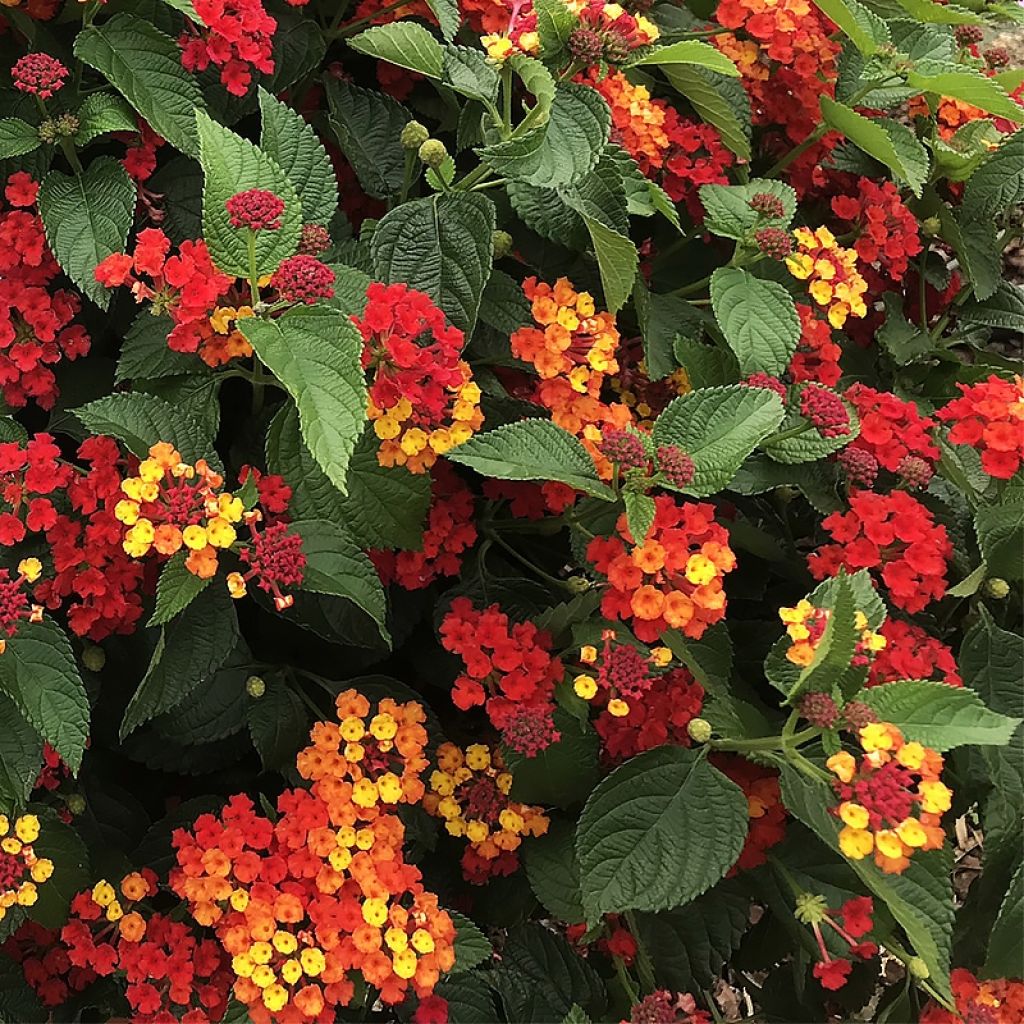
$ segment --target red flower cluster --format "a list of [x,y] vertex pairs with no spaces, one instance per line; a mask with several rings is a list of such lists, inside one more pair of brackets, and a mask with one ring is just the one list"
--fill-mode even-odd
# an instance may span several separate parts
[[675,993],[665,990],[656,990],[632,1007],[628,1024],[711,1024],[713,1018],[709,1012],[697,1008],[693,995]]
[[908,268],[909,260],[922,251],[917,220],[901,200],[898,188],[890,180],[879,184],[861,176],[857,183],[855,195],[833,197],[831,203],[832,211],[841,220],[853,226],[858,235],[854,248],[863,264],[877,266],[892,281],[901,281]]
[[335,274],[328,266],[311,255],[300,253],[282,261],[270,279],[270,286],[278,292],[279,298],[285,302],[310,304],[333,297],[334,291]]
[[406,590],[424,589],[437,579],[459,575],[464,554],[476,542],[477,534],[474,518],[474,496],[449,463],[440,461],[432,467],[431,502],[419,550],[396,551],[374,550],[369,553],[385,586],[395,582]]
[[916,624],[889,618],[879,630],[886,641],[885,646],[877,652],[870,669],[866,685],[870,687],[900,680],[920,679],[940,681],[951,686],[962,686],[963,682],[951,649]]
[[253,188],[233,195],[226,201],[225,206],[229,215],[231,226],[237,229],[247,229],[255,232],[263,230],[275,231],[281,228],[281,219],[285,211],[285,202],[273,192]]
[[956,968],[951,973],[951,985],[956,1007],[955,1013],[934,1003],[926,1005],[920,1017],[920,1024],[1024,1024],[1024,982],[1002,978],[981,981],[966,969]]
[[288,532],[288,524],[276,521],[259,532],[257,528],[258,519],[250,514],[245,518],[250,530],[251,543],[239,551],[240,560],[249,567],[247,572],[229,574],[228,583],[234,597],[245,595],[247,582],[255,579],[259,588],[272,595],[276,610],[284,610],[294,604],[294,596],[282,594],[281,587],[300,587],[304,579],[306,562],[301,535]]
[[736,559],[728,543],[728,532],[714,521],[714,507],[705,503],[678,503],[667,495],[655,497],[656,515],[646,540],[638,546],[631,536],[625,514],[618,519],[615,536],[594,538],[588,546],[587,557],[599,572],[607,576],[609,586],[602,599],[601,611],[605,617],[630,622],[637,637],[647,643],[657,640],[666,628],[675,628],[697,640],[707,628],[725,617],[726,599],[722,577],[736,567]]
[[448,324],[444,314],[428,296],[403,284],[386,285],[375,282],[367,287],[367,304],[361,317],[352,317],[364,340],[363,365],[372,374],[368,414],[382,443],[377,457],[383,466],[404,465],[414,472],[426,472],[443,453],[467,440],[484,420],[479,409],[480,390],[473,382],[468,364],[460,357],[465,338],[460,330]]
[[538,520],[549,514],[559,515],[574,504],[578,493],[568,485],[553,482],[537,483],[525,481],[506,481],[490,479],[483,481],[482,490],[485,497],[493,501],[507,501],[509,510],[513,518],[520,519]]
[[981,453],[981,464],[984,471],[996,479],[1008,479],[1015,474],[1024,458],[1024,379],[1018,377],[1012,382],[991,374],[986,380],[972,385],[957,384],[963,395],[948,403],[936,413],[940,421],[953,423],[948,437],[952,443],[969,445]]
[[742,790],[747,799],[749,820],[748,833],[736,864],[729,870],[728,878],[766,863],[767,851],[782,841],[785,836],[786,812],[781,799],[781,792],[777,772],[733,755],[715,755],[713,763]]
[[824,387],[811,384],[801,388],[799,401],[801,414],[809,421],[820,436],[824,438],[834,438],[842,436],[850,432],[850,422],[849,413],[841,398],[834,392]]
[[49,98],[62,88],[69,73],[68,69],[57,59],[45,53],[35,52],[25,55],[17,60],[11,69],[11,76],[14,86],[19,90],[44,100]]
[[913,402],[903,401],[890,392],[882,392],[858,382],[844,392],[844,396],[855,408],[860,420],[860,433],[850,446],[870,453],[879,465],[895,473],[906,456],[915,456],[932,463],[938,460],[940,454],[931,437],[931,430],[936,426],[934,421],[921,415]]
[[67,1001],[72,994],[84,991],[96,978],[96,973],[89,968],[77,967],[71,963],[67,949],[59,942],[59,931],[46,928],[30,920],[25,922],[0,947],[3,955],[21,966],[23,977],[45,1007],[56,1007]]
[[824,941],[821,925],[826,923],[847,946],[851,955],[860,959],[871,959],[879,952],[876,943],[857,941],[873,929],[874,902],[868,897],[854,897],[844,903],[837,913],[828,911],[825,898],[804,892],[797,899],[795,915],[800,922],[811,926],[821,959],[813,966],[813,974],[820,982],[823,988],[834,991],[844,987],[852,969],[852,961],[831,955]]
[[47,245],[41,219],[31,208],[35,206],[38,187],[27,174],[20,172],[11,176],[5,190],[7,205],[0,203],[0,388],[8,405],[19,408],[34,400],[45,409],[52,408],[58,395],[55,376],[50,367],[64,357],[73,360],[89,351],[90,339],[84,327],[72,322],[81,309],[80,297],[74,292],[50,287],[61,272]]
[[272,51],[272,40],[278,24],[264,9],[261,0],[196,0],[193,8],[201,21],[201,27],[186,21],[186,29],[179,38],[182,65],[189,71],[204,71],[212,64],[220,69],[220,80],[228,92],[236,96],[245,96],[250,86],[253,70],[269,75],[275,68]]
[[478,611],[467,597],[457,597],[439,627],[441,642],[445,649],[459,656],[466,669],[455,679],[452,700],[462,711],[483,704],[491,721],[497,729],[504,729],[518,706],[550,707],[554,686],[564,675],[562,663],[550,654],[551,638],[530,622],[513,623],[496,603]]
[[842,349],[833,339],[829,324],[815,316],[812,307],[798,303],[796,307],[801,322],[801,335],[788,369],[794,383],[813,382],[833,388],[843,374],[840,365]]
[[808,563],[812,575],[818,580],[836,575],[841,567],[853,572],[864,568],[878,570],[894,604],[910,613],[918,612],[945,593],[947,563],[954,549],[944,526],[935,523],[932,512],[903,490],[880,496],[870,492],[855,492],[849,496],[850,512],[832,513],[822,524],[835,541],[809,556]]

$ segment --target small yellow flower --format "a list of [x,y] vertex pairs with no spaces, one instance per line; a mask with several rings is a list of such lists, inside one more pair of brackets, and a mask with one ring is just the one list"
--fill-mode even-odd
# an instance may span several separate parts
[[868,828],[870,817],[867,809],[856,803],[847,801],[841,804],[839,808],[839,817],[845,824],[851,828],[860,830]]
[[313,947],[305,949],[300,953],[300,962],[304,973],[312,977],[318,976],[324,970],[326,963],[324,954],[321,949]]
[[595,680],[591,677],[584,675],[580,675],[575,678],[573,686],[575,692],[581,699],[589,701],[597,694],[597,685]]
[[15,823],[15,833],[20,840],[29,845],[38,839],[40,832],[40,823],[38,817],[33,814],[26,814],[18,818]]
[[388,913],[388,906],[385,900],[378,898],[369,898],[362,903],[362,914],[364,921],[369,924],[378,927],[382,926],[387,919]]
[[37,581],[42,572],[42,564],[39,558],[25,558],[18,563],[18,571],[29,583],[33,583]]
[[868,831],[844,827],[838,836],[841,851],[850,859],[859,860],[868,856],[874,848],[874,836]]
[[629,715],[629,705],[623,700],[619,698],[613,698],[608,702],[607,709],[612,716],[621,718]]

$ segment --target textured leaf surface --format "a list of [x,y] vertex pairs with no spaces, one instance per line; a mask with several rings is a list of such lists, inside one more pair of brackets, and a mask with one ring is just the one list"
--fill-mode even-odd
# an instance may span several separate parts
[[423,25],[410,21],[398,21],[390,24],[371,27],[348,41],[348,45],[356,51],[424,75],[433,79],[441,79],[443,64],[443,47]]
[[716,74],[694,66],[674,65],[663,69],[669,81],[678,92],[689,100],[700,117],[719,130],[723,143],[742,160],[749,160],[751,156],[751,119],[750,104],[742,85],[727,76]]
[[0,119],[0,159],[15,157],[30,153],[41,144],[37,130],[31,125],[19,118],[11,117]]
[[490,959],[493,951],[490,941],[473,921],[464,915],[453,911],[448,911],[456,928],[456,936],[454,944],[455,954],[455,964],[449,973],[456,974],[470,970]]
[[638,59],[631,62],[630,67],[649,66],[694,65],[713,72],[733,77],[739,77],[739,72],[734,63],[719,50],[707,43],[696,40],[684,40],[664,46],[654,48]]
[[492,202],[482,195],[470,193],[445,193],[403,204],[391,211],[378,224],[371,241],[371,252],[376,278],[389,283],[399,281],[430,295],[452,323],[469,336],[475,323],[483,290],[491,271],[495,212]]
[[69,641],[61,628],[49,619],[36,623],[29,622],[20,624],[15,638],[11,638],[0,661],[0,689],[9,696],[34,729],[59,753],[73,773],[78,773],[89,732],[90,714],[89,701]]
[[1024,975],[1024,863],[1017,868],[1000,908],[998,916],[990,936],[985,971],[986,977],[1001,977],[1018,978]]
[[777,428],[783,417],[783,406],[778,396],[766,390],[735,385],[702,389],[677,398],[668,406],[655,423],[653,434],[656,445],[677,445],[694,460],[695,476],[684,492],[700,496],[709,495],[727,485],[744,460],[765,437]]
[[98,264],[112,253],[124,251],[135,208],[135,186],[122,165],[111,157],[100,157],[92,162],[82,175],[66,175],[58,171],[51,171],[40,186],[38,202],[49,245],[62,269],[88,297],[104,310],[109,304],[112,292],[95,279],[94,272]]
[[186,554],[180,551],[166,562],[162,570],[157,584],[156,605],[154,612],[147,625],[152,626],[162,625],[186,608],[209,584],[211,580],[198,577],[189,571],[185,566]]
[[523,856],[527,877],[534,894],[549,913],[570,924],[583,923],[585,916],[582,899],[579,865],[575,848],[575,824],[561,820],[553,820],[545,834],[523,846]]
[[993,79],[985,76],[979,71],[957,63],[936,61],[921,61],[907,76],[908,85],[921,91],[960,100],[997,117],[1004,118],[1018,124],[1024,122],[1024,109],[1010,98],[1006,90]]
[[[742,239],[756,227],[788,228],[796,211],[797,199],[795,191],[791,186],[776,180],[756,179],[744,185],[702,185],[699,191],[700,201],[706,212],[706,224],[710,230],[721,236],[736,239]],[[782,217],[765,217],[751,208],[750,202],[754,195],[767,192],[781,200],[784,212]]]
[[199,151],[195,117],[196,111],[204,109],[204,102],[197,81],[181,66],[180,51],[175,40],[144,20],[122,12],[103,25],[86,27],[76,37],[74,52],[78,58],[104,75],[126,98],[155,131],[178,149],[191,156],[197,156]]
[[265,770],[278,770],[292,766],[298,750],[308,742],[309,733],[307,713],[300,697],[276,674],[265,679],[266,689],[262,697],[249,700],[246,712],[250,734]]
[[0,813],[11,816],[23,808],[35,784],[42,762],[42,739],[21,713],[13,700],[5,693],[0,693],[0,718],[4,726],[0,733]]
[[684,904],[714,885],[737,860],[747,833],[747,803],[738,787],[708,763],[702,752],[676,747],[660,747],[631,759],[602,781],[592,794],[580,818],[577,839],[584,907],[589,921],[594,922],[603,914],[631,909],[660,910]]
[[365,382],[360,362],[362,340],[356,328],[341,310],[318,305],[293,308],[274,321],[249,319],[242,322],[242,329],[259,357],[281,382],[296,403],[302,435],[309,450],[330,481],[343,493],[346,488],[348,466],[365,418],[366,400]]
[[524,420],[477,435],[448,453],[449,460],[466,465],[483,475],[508,480],[550,480],[564,483],[593,496],[612,500],[612,491],[598,479],[592,459],[577,439],[548,420]]
[[108,133],[120,131],[138,132],[137,118],[132,108],[120,95],[102,92],[87,96],[78,112],[79,128],[74,137],[76,145],[82,146],[96,138]]

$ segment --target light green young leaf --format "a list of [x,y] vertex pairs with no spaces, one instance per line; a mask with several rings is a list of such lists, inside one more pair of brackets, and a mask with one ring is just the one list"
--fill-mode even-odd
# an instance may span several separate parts
[[816,6],[848,36],[860,52],[867,56],[874,54],[880,46],[889,42],[890,36],[885,22],[855,0],[814,0]]
[[20,156],[34,151],[41,143],[37,129],[18,117],[0,118],[0,159],[5,159]]
[[136,187],[122,165],[111,157],[99,157],[80,175],[67,175],[55,170],[49,172],[39,188],[38,203],[49,245],[63,270],[87,296],[105,310],[109,304],[112,292],[96,280],[94,272],[99,263],[109,255],[124,251],[135,208]]
[[956,25],[984,25],[984,20],[978,14],[955,4],[942,4],[936,3],[931,0],[895,0],[915,21],[927,24]]
[[639,263],[639,255],[635,246],[630,238],[609,227],[601,221],[591,216],[584,215],[583,220],[590,234],[598,264],[606,306],[610,312],[617,312],[624,305],[631,295]]
[[421,74],[431,79],[440,80],[442,76],[443,62],[443,46],[422,24],[411,21],[397,21],[389,24],[374,26],[348,40],[348,45],[353,49],[369,56]]
[[537,28],[543,56],[547,59],[557,57],[566,47],[570,35],[578,23],[578,15],[562,0],[538,0],[533,6],[537,16]]
[[299,198],[304,222],[327,225],[337,210],[338,195],[337,182],[331,162],[322,144],[309,124],[297,113],[260,87],[258,91],[261,114],[261,135],[260,146],[263,152],[281,168],[294,188]]
[[[850,402],[843,399],[849,419],[849,429],[847,433],[831,437],[823,437],[800,412],[800,400],[797,396],[792,402],[789,409],[779,428],[780,439],[769,437],[761,446],[773,461],[789,464],[812,463],[824,458],[846,446],[859,435],[860,423],[856,410]],[[823,386],[806,382],[797,388],[798,395],[808,388]],[[784,436],[789,431],[803,428],[803,432],[789,437]]]
[[611,773],[595,788],[581,814],[576,840],[584,905],[588,922],[595,923],[603,914],[633,909],[658,911],[688,903],[720,880],[738,857],[747,832],[746,801],[738,787],[708,763],[704,752],[665,745],[635,757]]
[[180,51],[176,42],[147,21],[122,12],[100,26],[93,25],[79,32],[74,45],[75,56],[101,73],[132,105],[157,133],[186,155],[197,156],[199,151],[195,117],[196,111],[206,109],[197,81],[181,66]]
[[366,415],[366,393],[364,376],[360,363],[362,340],[356,328],[342,311],[325,306],[315,305],[293,308],[274,321],[252,318],[242,321],[240,327],[260,359],[275,375],[296,402],[303,439],[320,467],[338,490],[346,492],[348,466]]
[[740,372],[745,376],[759,371],[777,376],[785,371],[799,341],[801,328],[793,299],[782,285],[755,277],[746,270],[724,267],[713,272],[710,288],[712,306],[725,338],[738,360]]
[[676,445],[692,458],[695,468],[694,478],[683,492],[706,497],[726,487],[744,460],[765,437],[777,428],[784,415],[784,408],[778,396],[768,390],[734,385],[701,389],[674,399],[658,418],[652,431],[655,445]]
[[[248,278],[253,271],[259,276],[273,273],[281,261],[296,251],[303,221],[302,207],[296,191],[279,165],[251,143],[215,122],[202,111],[196,112],[200,144],[200,160],[204,173],[203,212],[203,234],[213,260],[219,269],[233,276]],[[251,268],[247,239],[249,230],[233,228],[225,203],[235,194],[254,188],[264,189],[276,195],[286,204],[279,230],[256,232],[254,258]]]
[[548,420],[527,419],[476,435],[446,454],[449,460],[468,466],[484,476],[498,479],[554,481],[564,483],[588,494],[609,501],[614,500],[614,492],[599,480],[592,459],[577,439]]
[[683,40],[647,51],[644,55],[630,63],[629,67],[652,66],[693,65],[715,73],[737,78],[741,75],[734,63],[719,50],[707,43],[697,40]]

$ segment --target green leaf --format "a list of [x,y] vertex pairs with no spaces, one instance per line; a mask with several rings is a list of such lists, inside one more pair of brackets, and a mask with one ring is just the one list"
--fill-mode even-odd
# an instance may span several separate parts
[[427,0],[428,6],[438,21],[442,36],[449,43],[457,33],[461,23],[461,17],[456,0]]
[[82,174],[70,176],[56,170],[48,172],[39,189],[38,202],[49,245],[62,269],[87,296],[104,310],[110,303],[111,291],[96,280],[94,272],[98,264],[109,255],[124,251],[135,208],[135,186],[122,165],[111,157],[99,157]]
[[115,374],[115,383],[122,383],[129,380],[150,379],[196,373],[203,365],[196,355],[176,352],[168,347],[167,336],[174,324],[168,316],[154,315],[148,311],[142,311],[135,317],[124,336]]
[[560,55],[567,45],[570,35],[578,23],[578,15],[561,0],[538,0],[533,6],[537,16],[537,28],[543,56],[549,60]]
[[[806,428],[803,432],[790,437],[770,438],[763,444],[763,450],[774,460],[781,463],[792,464],[815,462],[846,446],[859,435],[860,422],[853,404],[843,399],[849,418],[850,427],[848,433],[824,438],[799,411],[800,405],[798,400],[793,401],[780,427],[780,434],[802,427]],[[798,386],[798,394],[807,388],[823,386],[811,383],[806,383]]]
[[745,270],[724,267],[713,271],[710,289],[713,310],[727,342],[737,358],[741,373],[745,376],[758,371],[778,376],[787,368],[800,337],[801,327],[793,299],[781,284],[757,278]]
[[519,282],[503,271],[497,269],[492,272],[483,291],[479,312],[480,321],[507,337],[521,327],[532,323],[531,303],[526,298]]
[[181,704],[199,686],[221,667],[235,648],[239,634],[235,606],[224,585],[215,585],[201,592],[181,614],[163,627],[147,671],[127,707],[120,729],[121,740],[147,721]]
[[[715,234],[737,240],[743,239],[750,235],[755,227],[788,228],[796,211],[797,201],[795,190],[783,182],[765,179],[756,179],[744,185],[702,185],[699,190],[700,201],[706,212],[705,224]],[[753,196],[760,193],[769,193],[782,201],[784,212],[781,218],[770,218],[759,214],[749,206]]]
[[556,84],[552,75],[540,61],[522,54],[515,54],[509,59],[509,63],[528,91],[538,101],[531,112],[534,122],[539,124],[545,121],[556,93]]
[[1018,978],[1024,976],[1024,864],[1019,864],[1001,906],[989,939],[988,950],[984,973],[986,977],[1007,977]]
[[166,562],[162,570],[157,584],[156,605],[154,612],[147,625],[151,627],[165,624],[186,608],[209,584],[212,580],[198,577],[185,567],[186,553],[180,550]]
[[984,21],[978,14],[954,4],[942,4],[936,3],[931,0],[895,0],[915,21],[927,24],[954,25],[983,25]]
[[494,955],[491,943],[477,925],[470,918],[449,909],[448,913],[456,927],[456,935],[454,943],[455,963],[449,973],[454,975],[470,970],[489,960]]
[[113,132],[138,132],[137,116],[130,105],[118,94],[100,92],[87,96],[78,112],[79,127],[74,137],[75,146],[83,146],[98,137]]
[[260,359],[275,375],[295,401],[303,438],[311,453],[328,478],[343,494],[346,490],[348,465],[365,420],[366,400],[365,382],[360,360],[363,344],[357,329],[341,310],[315,305],[291,309],[274,321],[251,318],[242,322],[241,328]]
[[852,584],[844,571],[834,578],[835,593],[831,611],[820,639],[814,650],[814,657],[810,664],[803,667],[787,697],[786,703],[791,704],[799,694],[808,691],[820,691],[831,692],[832,688],[840,683],[851,663],[861,633],[855,626],[856,606]]
[[726,883],[701,896],[685,907],[656,914],[641,913],[636,916],[639,933],[637,937],[649,951],[658,982],[674,991],[684,992],[711,986],[725,963],[731,958],[749,924],[749,899]]
[[29,918],[48,928],[59,929],[67,922],[71,900],[91,882],[88,864],[88,852],[77,832],[59,819],[53,808],[33,805],[29,809],[40,818],[40,836],[32,845],[36,856],[52,860],[54,867],[53,875],[38,887],[38,901],[28,911]]
[[684,40],[648,50],[643,56],[629,63],[629,67],[651,66],[694,65],[712,72],[735,78],[740,77],[740,73],[733,62],[714,46],[698,40]]
[[286,204],[279,230],[255,232],[255,272],[260,276],[273,273],[281,261],[296,252],[304,215],[296,192],[280,166],[251,143],[215,122],[202,111],[196,112],[200,143],[200,159],[204,174],[203,211],[203,234],[213,260],[219,269],[232,276],[249,278],[250,271],[247,241],[248,229],[232,228],[225,203],[237,193],[256,188],[272,192]]
[[694,478],[683,493],[706,496],[717,492],[727,485],[745,459],[763,439],[777,428],[784,415],[783,405],[778,396],[768,390],[733,385],[701,389],[674,399],[654,423],[653,434],[655,445],[677,445],[693,459],[695,470]]
[[915,953],[924,960],[929,972],[928,982],[943,998],[950,999],[949,967],[954,905],[951,882],[949,850],[915,853],[908,868],[901,875],[886,874],[869,858],[857,861],[843,858],[837,841],[841,823],[827,809],[835,804],[835,795],[826,783],[808,779],[789,766],[784,766],[781,779],[783,802],[792,814],[815,832],[857,875],[875,897],[884,902],[893,916],[905,931]]
[[628,529],[637,544],[642,544],[646,539],[654,520],[655,514],[655,506],[654,499],[645,494],[634,491],[625,490],[622,495],[625,506]]
[[484,972],[468,972],[441,980],[434,991],[448,1002],[448,1024],[476,1024],[497,1019],[493,993]]
[[11,117],[0,119],[0,159],[12,158],[32,152],[41,144],[37,129],[19,118]]
[[438,80],[442,77],[443,61],[443,47],[425,27],[413,21],[397,21],[389,24],[372,27],[348,40],[348,44],[352,49],[369,56],[424,75],[429,78]]
[[20,624],[16,635],[9,640],[6,651],[0,658],[0,689],[10,697],[30,724],[60,755],[74,774],[78,773],[89,732],[90,712],[89,701],[69,642],[62,629],[50,619]]
[[997,150],[991,154],[972,176],[965,187],[963,202],[963,208],[967,215],[978,218],[989,218],[995,213],[1012,207],[1024,198],[1024,177],[1019,170],[1024,163],[1024,128],[1003,139]]
[[261,114],[261,134],[260,149],[279,166],[293,186],[299,198],[304,222],[326,225],[335,214],[338,202],[337,180],[328,154],[310,125],[297,113],[260,87],[258,91]]
[[609,108],[601,95],[589,86],[573,83],[561,83],[556,90],[546,125],[532,129],[522,136],[481,148],[477,152],[483,162],[496,173],[535,186],[550,188],[575,184],[594,169],[609,138],[611,119]]
[[996,624],[988,610],[981,605],[978,620],[966,634],[957,659],[965,684],[977,692],[987,705],[1003,713],[1012,714],[1020,709],[1020,666],[1024,657],[1024,638],[1017,634],[1003,629]]
[[347,598],[372,617],[385,641],[389,639],[386,624],[386,602],[382,584],[373,564],[342,526],[323,520],[303,520],[290,524],[289,531],[302,537],[302,547],[306,562],[301,590]]
[[598,479],[593,461],[578,439],[548,420],[527,419],[476,435],[447,454],[448,460],[468,466],[484,476],[496,479],[554,481],[566,484],[587,494],[610,501],[615,499],[611,490]]
[[998,573],[1003,579],[1020,580],[1024,571],[1021,554],[1024,535],[1024,498],[1012,499],[1007,491],[1001,504],[983,504],[975,511],[975,527],[982,555],[990,566],[998,567]]
[[710,693],[722,693],[728,685],[732,674],[733,658],[732,644],[727,625],[723,622],[708,628],[700,639],[687,638],[676,630],[667,630],[664,635],[664,641],[674,654],[690,671],[703,688]]
[[544,835],[524,844],[522,848],[527,877],[534,894],[547,911],[556,918],[571,924],[582,923],[585,918],[582,900],[579,864],[576,856],[574,824],[560,819],[553,819]]
[[265,770],[280,770],[293,767],[296,754],[309,740],[308,716],[301,699],[277,673],[265,678],[266,690],[261,698],[249,698],[246,710],[249,732]]
[[195,114],[205,106],[198,84],[181,66],[180,51],[176,41],[145,20],[121,12],[101,26],[89,26],[77,34],[74,46],[75,56],[101,73],[131,104],[153,130],[186,155],[197,156],[199,151]]
[[591,1018],[579,1005],[574,1003],[568,1012],[562,1020],[561,1024],[592,1024]]
[[621,309],[631,295],[639,264],[639,257],[636,247],[629,237],[618,232],[593,217],[584,216],[583,220],[590,234],[598,265],[607,309],[614,313]]
[[899,366],[904,366],[929,356],[935,348],[929,333],[910,323],[903,313],[903,297],[892,293],[885,293],[883,297],[885,308],[885,321],[876,333],[876,338]]
[[146,458],[151,446],[161,441],[169,442],[177,448],[186,462],[194,463],[199,459],[206,459],[214,469],[219,469],[219,461],[212,442],[201,425],[181,408],[154,396],[140,393],[119,393],[102,398],[74,410],[75,415],[92,434],[105,434],[122,441],[131,452],[140,458]]
[[43,761],[41,737],[20,712],[13,700],[4,693],[0,693],[0,714],[5,727],[0,732],[0,813],[10,816],[16,814],[22,810],[33,789]]
[[984,301],[969,301],[962,306],[961,319],[969,323],[1011,331],[1024,331],[1024,289],[1005,280],[1001,280],[992,296]]
[[411,118],[409,112],[391,97],[330,78],[327,84],[327,96],[331,114],[331,123],[341,148],[356,174],[362,187],[371,197],[382,199],[397,193],[402,187],[405,163],[405,152],[400,143],[401,131]]
[[387,214],[376,227],[371,242],[371,253],[376,279],[388,283],[403,282],[413,288],[427,293],[445,313],[451,323],[469,336],[474,327],[483,290],[491,271],[493,257],[494,205],[484,196],[476,193],[450,192],[404,203]]
[[449,45],[444,48],[443,82],[459,94],[492,106],[496,100],[500,81],[498,71],[479,50],[464,46]]
[[889,41],[889,34],[884,22],[865,8],[856,0],[814,0],[816,6],[848,36],[860,52],[869,57],[883,44]]
[[823,95],[820,100],[822,115],[827,124],[841,133],[854,144],[890,169],[895,176],[911,187],[916,196],[920,196],[929,171],[930,161],[926,148],[907,127],[891,120],[868,118],[849,107]]
[[751,116],[749,100],[741,84],[726,76],[715,74],[694,66],[674,65],[662,69],[674,89],[688,99],[700,117],[719,131],[723,142],[741,161],[751,160]]
[[635,285],[633,295],[639,327],[643,337],[645,362],[651,380],[659,380],[671,374],[679,364],[687,368],[689,380],[694,388],[710,383],[726,383],[725,379],[703,382],[698,373],[693,373],[685,362],[677,359],[676,342],[686,338],[698,339],[702,336],[704,327],[696,308],[680,297],[667,293],[650,293],[643,282],[638,280]]
[[987,745],[1004,746],[1023,719],[1005,716],[987,708],[973,690],[949,686],[943,683],[919,680],[904,680],[870,688],[859,694],[857,699],[864,701],[877,712],[880,720],[893,723],[911,740],[916,740],[936,750],[943,751],[966,745]]
[[581,723],[562,708],[556,708],[553,718],[561,738],[533,757],[526,757],[511,749],[505,750],[505,758],[512,776],[511,799],[530,804],[565,807],[581,802],[586,798],[598,779],[599,738],[589,724]]
[[919,61],[914,69],[907,73],[907,82],[909,86],[922,92],[962,101],[997,117],[1004,118],[1018,124],[1024,122],[1024,109],[1011,99],[1006,90],[995,81],[976,70],[957,63],[941,61]]
[[737,860],[746,837],[748,820],[746,801],[738,787],[707,762],[705,752],[667,746],[643,753],[616,769],[598,785],[588,800],[579,821],[577,843],[584,906],[589,923],[596,922],[602,914],[633,909],[657,911],[685,904],[715,884]]

